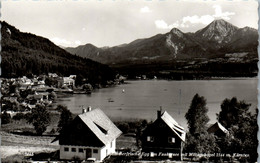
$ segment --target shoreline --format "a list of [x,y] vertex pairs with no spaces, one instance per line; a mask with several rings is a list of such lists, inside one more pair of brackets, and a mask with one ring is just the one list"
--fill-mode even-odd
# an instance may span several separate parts
[[[154,80],[154,81],[158,80],[173,81],[197,81],[212,80],[243,80],[258,79],[258,76],[254,76],[256,77],[212,77],[201,79],[182,79],[184,80],[168,79],[161,78],[153,79],[128,79],[124,82],[131,81],[140,81],[144,80],[144,81],[148,80],[146,81]],[[129,84],[128,82],[127,84]]]

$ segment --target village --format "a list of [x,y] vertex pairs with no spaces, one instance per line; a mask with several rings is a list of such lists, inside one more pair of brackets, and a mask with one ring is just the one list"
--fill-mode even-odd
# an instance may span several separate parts
[[[10,78],[12,79],[4,78],[1,79],[1,89],[2,97],[1,95],[2,106],[1,113],[5,112],[13,116],[18,113],[26,113],[32,109],[38,104],[42,104],[50,108],[57,98],[58,94],[62,93],[67,94],[91,94],[94,88],[101,88],[101,85],[95,85],[93,86],[85,81],[83,81],[87,79],[82,79],[84,84],[75,84],[77,76],[75,75],[71,75],[68,77],[63,77],[59,76],[55,73],[48,73],[48,75],[38,75],[40,76],[32,75],[30,78],[25,76],[18,78]],[[114,81],[109,82],[106,86],[110,85],[123,83],[125,78],[118,75],[118,79]]]

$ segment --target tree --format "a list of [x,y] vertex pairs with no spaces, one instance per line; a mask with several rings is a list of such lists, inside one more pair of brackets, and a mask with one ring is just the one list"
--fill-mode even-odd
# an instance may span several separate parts
[[127,134],[129,132],[130,128],[128,123],[126,122],[119,122],[115,125],[125,134]]
[[217,114],[217,118],[220,123],[229,130],[230,138],[224,143],[220,145],[222,152],[226,152],[235,153],[235,152],[242,153],[250,154],[250,160],[251,162],[255,162],[257,157],[257,144],[258,146],[257,135],[258,127],[257,122],[257,118],[258,112],[256,108],[256,113],[253,113],[249,111],[250,104],[249,104],[244,101],[238,101],[236,97],[231,98],[233,99],[226,99],[222,102],[221,106],[221,110],[219,114]]
[[49,93],[49,99],[55,101],[57,98],[57,94],[53,91]]
[[71,123],[73,119],[72,114],[70,111],[71,110],[68,110],[66,106],[60,105],[58,105],[56,109],[61,112],[60,119],[58,123],[58,131],[60,132],[63,127],[66,126]]
[[4,113],[1,114],[1,124],[7,124],[11,122],[11,118],[10,114],[8,114],[5,110]]
[[45,82],[46,85],[49,86],[56,86],[58,84],[58,80],[50,77],[46,77]]
[[46,131],[48,124],[49,126],[50,120],[50,114],[47,110],[45,106],[39,104],[38,103],[34,109],[32,109],[32,111],[28,119],[28,122],[32,124],[33,124],[34,127],[36,131],[37,135],[41,135]]
[[84,84],[84,77],[80,74],[76,76],[75,83],[76,86],[80,86]]
[[221,110],[219,114],[217,114],[217,118],[218,120],[224,127],[229,128],[232,126],[236,125],[240,122],[243,122],[244,115],[246,115],[248,111],[251,104],[244,103],[246,102],[244,101],[238,101],[236,97],[234,97],[230,100],[231,99],[226,99],[222,102],[221,106]]
[[18,111],[19,109],[19,103],[15,100],[16,101],[12,101],[9,99],[4,99],[2,100],[2,104],[5,104],[3,105],[2,106],[2,111],[9,111],[7,110],[14,111]]
[[91,84],[84,84],[83,86],[83,90],[87,92],[87,93],[91,93],[93,90],[93,88]]
[[187,120],[189,132],[187,134],[187,139],[185,146],[185,150],[188,152],[207,153],[216,152],[217,148],[216,144],[215,143],[215,137],[207,132],[206,124],[209,122],[209,118],[207,115],[208,110],[206,106],[206,100],[203,96],[199,96],[197,93],[193,98],[189,109],[185,116]]
[[185,116],[186,120],[187,118],[188,126],[190,134],[194,135],[201,132],[205,130],[205,127],[209,120],[209,118],[207,115],[208,110],[206,107],[206,101],[204,97],[202,96],[200,97],[197,93],[193,98],[189,109]]
[[26,98],[29,94],[33,94],[33,93],[32,89],[25,89],[27,90],[22,90],[20,91],[20,95],[22,98]]
[[148,124],[147,120],[142,120],[140,124],[138,126],[136,130],[136,146],[139,148],[141,148],[142,144],[141,138],[143,134],[144,129],[150,124],[153,122],[149,123]]

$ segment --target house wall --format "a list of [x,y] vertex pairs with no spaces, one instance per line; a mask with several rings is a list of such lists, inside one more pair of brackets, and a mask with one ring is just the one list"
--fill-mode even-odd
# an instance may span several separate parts
[[[113,153],[115,153],[116,144],[116,140],[113,140],[112,142],[101,148],[95,147],[80,146],[64,145],[60,145],[60,159],[65,160],[71,160],[75,157],[81,158],[79,159],[82,160],[86,160],[86,149],[91,149],[91,156],[89,157],[96,158],[96,160],[102,161],[104,158]],[[68,151],[64,151],[65,147],[70,149]],[[76,152],[72,152],[72,148],[75,148],[76,150]],[[79,152],[79,148],[83,149],[83,152]],[[97,153],[94,153],[94,150],[97,150]]]
[[[101,148],[95,147],[78,146],[64,145],[60,145],[60,159],[63,160],[74,160],[72,159],[76,157],[80,159],[80,160],[84,160],[88,159],[86,157],[86,149],[90,149],[91,150],[91,154],[90,157],[92,158],[96,158],[96,160],[101,160]],[[74,152],[72,152],[72,148],[74,148],[77,150]],[[83,149],[83,152],[79,152],[79,149]],[[69,151],[65,151],[65,147],[70,149],[67,150]],[[96,152],[98,153],[94,153],[94,150],[98,151]]]
[[101,160],[102,160],[107,156],[113,153],[115,153],[116,144],[116,140],[113,140],[113,141],[105,146],[101,149]]

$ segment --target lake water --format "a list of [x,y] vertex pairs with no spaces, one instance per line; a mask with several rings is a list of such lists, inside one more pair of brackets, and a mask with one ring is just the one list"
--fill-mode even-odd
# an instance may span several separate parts
[[207,106],[209,110],[208,115],[210,119],[210,123],[216,123],[216,113],[219,113],[222,101],[226,98],[231,98],[235,96],[239,100],[244,100],[248,103],[252,104],[250,109],[253,111],[257,106],[257,78],[249,78],[247,79],[210,80],[198,80],[178,81],[156,80],[145,80],[127,81],[128,84],[118,85],[118,86],[96,90],[90,95],[80,94],[76,94],[65,97],[58,100],[58,104],[66,105],[72,112],[78,114],[82,112],[82,106],[86,107],[91,106],[92,108],[100,108],[113,120],[138,119],[146,119],[149,121],[156,119],[157,110],[161,108],[165,110],[181,125],[186,128],[187,126],[185,116],[185,114],[189,108],[193,96],[197,93],[201,96],[205,97],[207,101]]

